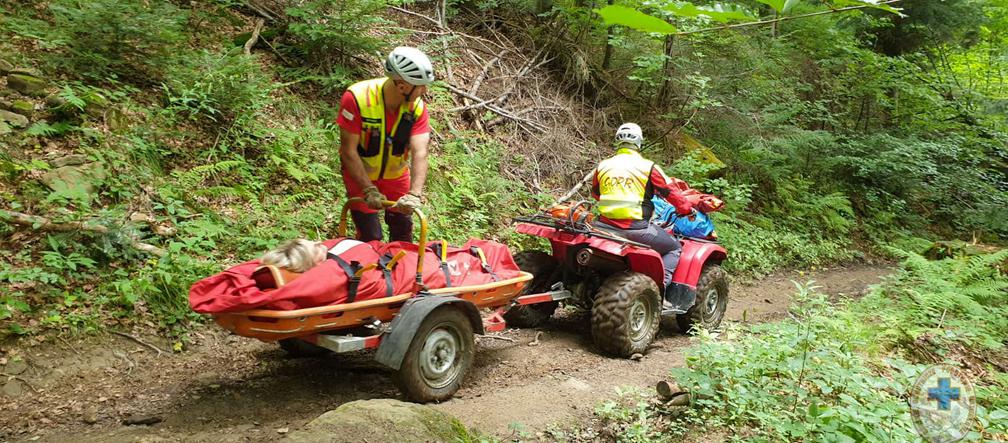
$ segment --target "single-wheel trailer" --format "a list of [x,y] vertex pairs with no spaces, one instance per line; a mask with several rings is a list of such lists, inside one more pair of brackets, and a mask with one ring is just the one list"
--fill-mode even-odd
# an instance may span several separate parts
[[[523,271],[517,277],[480,285],[452,287],[426,290],[422,285],[423,267],[427,238],[427,219],[421,210],[413,212],[420,222],[416,279],[413,292],[377,299],[287,311],[258,309],[240,312],[214,314],[214,319],[219,325],[236,334],[269,342],[277,342],[288,352],[295,355],[321,354],[329,351],[340,353],[376,348],[375,359],[395,371],[395,379],[401,391],[411,400],[417,402],[441,401],[450,398],[459,388],[472,364],[474,353],[474,335],[503,330],[506,326],[503,314],[515,306],[555,302],[570,297],[570,292],[561,288],[532,294],[523,293],[534,275]],[[362,199],[352,198],[343,205],[338,233],[345,238],[347,231],[347,217],[350,205]],[[385,201],[386,209],[395,204],[390,201]]]

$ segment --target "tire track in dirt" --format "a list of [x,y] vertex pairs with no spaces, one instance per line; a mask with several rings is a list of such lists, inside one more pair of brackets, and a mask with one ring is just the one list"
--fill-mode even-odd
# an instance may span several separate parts
[[[0,440],[23,441],[38,437],[35,441],[265,441],[283,439],[283,431],[298,428],[319,415],[349,401],[372,398],[401,398],[387,370],[373,361],[368,353],[332,356],[318,359],[287,359],[275,345],[229,335],[212,324],[195,332],[188,352],[159,358],[140,345],[114,337],[98,337],[74,344],[72,350],[61,344],[16,350],[30,365],[22,377],[40,392],[25,387],[21,395],[0,401]],[[657,342],[640,361],[613,359],[595,353],[586,314],[565,310],[539,330],[507,330],[501,336],[515,341],[479,338],[473,370],[455,398],[434,407],[456,416],[466,424],[503,437],[511,434],[512,423],[531,434],[553,425],[588,420],[596,404],[615,395],[617,386],[638,386],[648,389],[667,375],[667,369],[685,364],[681,351],[692,339],[677,332],[674,322],[665,322]],[[783,319],[795,288],[791,280],[816,280],[822,291],[835,297],[858,296],[892,269],[882,266],[861,265],[800,275],[793,272],[768,277],[749,285],[732,285],[727,320],[759,322]],[[121,421],[129,417],[155,416],[163,420],[154,426],[123,426]],[[530,346],[538,331],[542,332],[537,346]]]

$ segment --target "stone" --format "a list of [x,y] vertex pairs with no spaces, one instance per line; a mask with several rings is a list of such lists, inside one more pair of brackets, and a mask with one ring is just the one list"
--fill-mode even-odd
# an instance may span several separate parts
[[455,429],[462,426],[457,419],[428,406],[388,399],[372,399],[355,401],[343,404],[334,410],[327,412],[309,423],[303,428],[289,433],[287,440],[296,443],[321,442],[344,443],[360,443],[362,436],[367,436],[366,440],[371,443],[426,442],[437,442],[456,441],[458,436]]
[[574,390],[581,391],[590,391],[592,387],[585,381],[572,377],[563,383],[563,386]]
[[82,165],[88,162],[88,156],[81,154],[73,154],[55,159],[51,162],[51,167],[58,168],[66,166],[77,166]]
[[48,171],[41,176],[40,180],[55,192],[68,193],[79,193],[90,194],[95,192],[96,186],[102,183],[107,176],[103,167],[100,163],[89,163],[84,165],[74,166],[65,166]]
[[0,74],[6,75],[15,69],[13,64],[4,59],[0,58]]
[[24,100],[15,100],[11,105],[10,111],[29,117],[32,117],[35,111],[34,103]]
[[36,76],[25,74],[12,73],[7,75],[8,87],[21,93],[26,95],[42,97],[46,95],[47,82]]
[[90,92],[85,94],[81,97],[85,102],[86,104],[84,109],[86,114],[92,117],[101,117],[109,107],[110,101],[102,95],[96,92]]
[[4,384],[0,391],[0,395],[8,397],[17,397],[21,395],[24,391],[23,383],[17,380],[12,380]]
[[26,75],[38,78],[42,77],[41,73],[37,70],[33,68],[17,68],[17,67],[10,70],[9,74],[15,74]]
[[4,135],[8,134],[12,132],[10,126],[3,122],[0,122],[0,135]]
[[56,94],[50,94],[45,99],[46,106],[50,108],[57,108],[62,106],[66,104],[66,100]]
[[0,110],[0,120],[8,124],[13,127],[20,128],[28,127],[27,126],[29,122],[28,118],[20,114],[4,110]]
[[4,368],[3,372],[12,375],[20,375],[24,373],[28,368],[28,364],[23,360],[13,360],[8,363]]
[[99,421],[98,420],[97,414],[93,412],[88,412],[90,413],[87,413],[82,417],[82,421],[86,424],[91,425],[95,424]]

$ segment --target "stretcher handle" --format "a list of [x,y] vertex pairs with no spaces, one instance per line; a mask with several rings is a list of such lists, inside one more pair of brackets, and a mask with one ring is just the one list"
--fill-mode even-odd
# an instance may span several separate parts
[[[414,209],[413,214],[420,220],[420,228],[418,246],[418,257],[416,273],[416,291],[423,289],[423,266],[427,240],[428,224],[425,214],[419,209]],[[342,237],[347,237],[347,223],[349,211],[352,204],[357,203],[365,203],[364,199],[360,197],[351,197],[345,202],[341,211],[340,221],[337,234]],[[387,210],[393,207],[396,203],[385,199],[383,206]]]

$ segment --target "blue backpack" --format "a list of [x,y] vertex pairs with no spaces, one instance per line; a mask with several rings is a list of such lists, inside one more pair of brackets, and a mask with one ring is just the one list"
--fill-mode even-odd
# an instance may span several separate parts
[[660,197],[656,196],[652,199],[655,209],[653,216],[653,220],[661,222],[674,222],[674,233],[687,237],[706,238],[714,231],[714,227],[708,215],[699,211],[695,211],[695,217],[692,221],[686,216],[678,216],[675,211],[675,207]]

